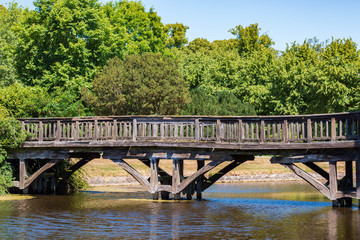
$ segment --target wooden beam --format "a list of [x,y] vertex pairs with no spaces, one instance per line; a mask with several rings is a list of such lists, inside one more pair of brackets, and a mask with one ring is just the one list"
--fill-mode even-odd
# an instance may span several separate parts
[[282,165],[290,170],[303,179],[309,183],[320,192],[325,196],[330,199],[330,190],[324,185],[319,181],[312,176],[293,164],[282,164]]
[[158,191],[157,188],[159,180],[158,175],[158,159],[150,159],[150,170],[151,174],[150,179],[150,185],[151,187],[150,192],[153,193],[157,192]]
[[196,180],[202,175],[211,170],[223,162],[223,160],[214,160],[210,162],[210,163],[203,167],[192,175],[176,186],[175,191],[177,193],[181,192],[183,190],[190,184],[194,181]]
[[[171,178],[171,175],[169,174],[164,170],[158,166],[158,174],[162,177],[168,177],[170,176]],[[151,168],[150,164],[150,160],[148,159],[144,160],[141,160],[141,162],[142,162],[147,166],[150,168]]]
[[25,181],[26,171],[26,167],[25,158],[24,160],[23,158],[19,160],[19,189],[21,189],[21,190],[25,189]]
[[112,160],[121,167],[132,176],[144,187],[150,192],[151,191],[151,187],[150,184],[145,177],[144,177],[137,171],[128,164],[123,160]]
[[338,191],[338,187],[337,170],[337,163],[336,161],[333,161],[329,162],[329,178],[330,186],[329,184],[330,190],[330,200],[336,200],[336,192]]
[[177,191],[177,186],[180,184],[181,180],[181,167],[178,159],[173,159],[173,169],[172,186],[172,193],[174,194],[174,198],[175,200],[179,200],[180,198],[180,192],[182,191]]
[[296,163],[317,162],[327,162],[332,161],[336,158],[336,161],[352,161],[355,159],[359,159],[359,154],[354,152],[355,153],[350,153],[346,155],[344,154],[340,155],[322,154],[311,154],[307,155],[291,156],[285,156],[273,157],[270,159],[271,163],[278,163],[283,164],[292,163]]
[[323,169],[317,165],[313,162],[304,162],[303,164],[305,165],[317,173],[328,181],[329,181],[329,173],[327,172]]
[[356,160],[358,161],[355,161],[356,167],[356,198],[359,199],[359,208],[360,206],[360,160]]
[[51,160],[39,169],[28,178],[26,180],[23,186],[24,187],[19,189],[24,189],[30,186],[31,183],[35,180],[43,173],[54,166],[62,160],[57,159],[53,159]]
[[[202,199],[202,190],[203,192],[202,186],[204,179],[203,175],[202,177],[201,175],[197,180],[196,187],[197,199],[200,200]],[[204,167],[204,165],[205,161],[201,160],[198,160],[197,163],[197,170],[199,170]]]
[[225,167],[215,174],[213,175],[204,182],[202,187],[202,191],[204,191],[212,185],[219,179],[227,173],[243,163],[247,161],[245,160],[241,160],[243,161],[234,161],[229,164]]

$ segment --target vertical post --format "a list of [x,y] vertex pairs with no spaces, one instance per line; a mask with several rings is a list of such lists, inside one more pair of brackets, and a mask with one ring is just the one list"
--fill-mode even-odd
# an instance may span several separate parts
[[288,124],[287,120],[284,120],[282,126],[282,139],[283,143],[286,143],[287,141],[287,137],[288,133],[287,135]]
[[19,162],[19,188],[20,190],[24,190],[25,182],[26,170],[26,166],[25,159],[20,159]]
[[337,174],[337,162],[335,161],[330,161],[329,164],[329,172],[330,190],[330,197],[332,201],[333,205],[333,207],[337,207],[338,206],[338,202],[336,198],[336,193],[338,189]]
[[265,125],[264,120],[261,120],[260,133],[260,143],[264,143],[265,137]]
[[[203,180],[203,176],[202,176],[198,178],[196,186],[197,198],[199,200],[203,199],[202,198],[202,183],[204,179]],[[197,160],[197,170],[200,170],[203,166],[204,168],[204,160]]]
[[39,142],[42,142],[43,140],[43,123],[41,120],[39,123]]
[[116,140],[117,138],[117,131],[118,133],[117,128],[117,120],[115,119],[113,120],[112,133],[112,140]]
[[312,138],[312,132],[311,119],[307,119],[307,143],[310,143]]
[[61,124],[60,120],[57,120],[57,121],[56,125],[57,123],[56,131],[56,141],[60,141],[61,137]]
[[161,123],[160,126],[160,135],[161,139],[164,139],[165,138],[164,133],[165,132],[164,129],[164,123]]
[[177,186],[180,184],[181,180],[180,171],[180,167],[179,160],[177,159],[173,159],[173,169],[172,186],[172,191],[174,195],[174,200],[180,200],[180,193],[177,193]]
[[239,134],[238,138],[238,142],[241,143],[242,143],[243,139],[243,126],[241,118],[239,121],[238,119],[238,124],[239,130],[238,134]]
[[158,159],[154,158],[151,158],[150,161],[150,172],[151,170],[150,182],[151,192],[153,196],[153,200],[158,200],[159,198],[159,194],[157,191],[157,186],[159,181],[158,174]]
[[195,140],[198,141],[199,141],[200,137],[200,132],[199,119],[195,119]]
[[222,135],[221,130],[221,123],[220,119],[217,120],[216,129],[216,142],[219,143],[221,142],[221,133]]
[[358,202],[359,206],[359,211],[360,209],[360,160],[358,159],[357,158],[355,162],[356,166],[356,198],[358,199],[359,203]]
[[336,122],[334,117],[332,117],[331,120],[331,141],[336,141]]
[[[346,190],[352,191],[353,187],[353,165],[352,161],[347,161],[345,162],[346,166],[346,173],[345,177],[346,183],[343,185],[345,185],[343,191],[348,191]],[[352,198],[347,197],[343,200],[345,200],[345,206],[348,207],[352,207]]]
[[135,141],[136,141],[137,137],[137,119],[133,119],[133,133],[132,140]]
[[75,123],[74,136],[74,140],[77,141],[79,137],[79,130],[80,132],[79,127],[79,123],[77,120]]
[[98,134],[98,121],[96,118],[94,121],[94,129],[93,140],[97,140]]

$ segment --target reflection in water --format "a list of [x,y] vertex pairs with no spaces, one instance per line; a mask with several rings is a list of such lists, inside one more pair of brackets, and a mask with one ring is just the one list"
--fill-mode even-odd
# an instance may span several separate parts
[[0,202],[0,238],[14,238],[29,239],[33,238],[50,239],[146,239],[242,239],[246,238],[257,239],[356,239],[360,234],[360,213],[357,208],[347,209],[333,209],[330,202],[325,200],[322,196],[305,184],[293,183],[258,183],[254,184],[238,184],[216,185],[203,194],[204,201],[183,201],[179,202],[165,201],[154,202],[150,199],[152,195],[144,192],[120,193],[92,192],[85,192],[71,196],[38,196],[34,199],[15,201],[8,201]]

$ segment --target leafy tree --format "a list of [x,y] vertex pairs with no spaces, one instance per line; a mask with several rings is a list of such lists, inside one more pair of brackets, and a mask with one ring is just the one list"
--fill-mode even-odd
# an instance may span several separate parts
[[182,112],[182,114],[187,115],[208,115],[237,116],[252,115],[256,115],[254,108],[249,104],[244,103],[239,100],[235,95],[228,91],[221,91],[214,94],[216,95],[211,95],[206,92],[204,88],[200,87],[192,90],[191,95],[192,100],[190,104],[187,104],[185,109]]
[[260,35],[260,32],[261,28],[259,28],[257,23],[253,24],[250,24],[250,26],[246,27],[239,25],[234,28],[229,30],[229,32],[236,36],[236,38],[238,42],[239,53],[242,54],[250,52],[254,50],[258,50],[263,47],[268,48],[270,48],[273,43],[270,38],[267,34]]
[[176,114],[184,107],[187,102],[188,94],[188,85],[182,78],[178,69],[177,64],[173,59],[157,54],[145,53],[141,55],[127,55],[123,61],[117,58],[110,60],[101,73],[97,74],[94,79],[92,93],[84,91],[83,95],[85,102],[94,107],[95,113],[105,115],[134,114]]
[[165,25],[165,30],[169,37],[168,40],[168,47],[171,48],[175,47],[177,48],[181,48],[185,46],[188,42],[188,39],[184,36],[186,36],[186,31],[190,28],[181,23],[176,23],[174,24],[169,24]]
[[16,53],[17,60],[16,65],[17,71],[22,81],[26,84],[32,86],[36,85],[47,88],[49,92],[68,90],[74,94],[78,94],[81,87],[86,86],[93,75],[97,67],[104,65],[111,51],[111,35],[110,26],[105,16],[102,12],[97,0],[38,0],[34,2],[36,10],[28,12],[23,22],[18,30],[19,38]]
[[[26,136],[25,132],[21,130],[21,126],[19,122],[12,118],[7,117],[9,116],[0,115],[0,195],[4,195],[8,193],[7,189],[12,186],[13,175],[12,170],[10,163],[6,161],[7,155],[7,151],[5,150],[16,148],[20,146],[23,142],[25,140]],[[0,114],[4,114],[4,112],[0,111]],[[1,106],[0,109],[1,110]]]
[[15,65],[15,57],[14,52],[18,39],[18,37],[14,30],[15,26],[19,23],[24,11],[14,2],[8,4],[8,9],[1,5],[0,6],[0,87],[7,86],[15,82],[17,78],[16,74]]
[[113,46],[112,50],[114,54],[111,56],[113,57],[117,56],[122,59],[127,55],[134,54],[139,54],[145,52],[163,53],[166,48],[166,42],[167,36],[165,32],[164,26],[161,22],[161,18],[156,13],[152,7],[147,13],[143,5],[140,1],[132,1],[125,0],[121,1],[107,2],[102,8],[102,9],[110,23],[113,36],[112,42]]

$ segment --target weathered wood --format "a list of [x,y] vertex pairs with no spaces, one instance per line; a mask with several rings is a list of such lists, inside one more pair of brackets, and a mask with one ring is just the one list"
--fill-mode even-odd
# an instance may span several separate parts
[[223,162],[222,160],[214,160],[210,162],[210,163],[203,167],[192,175],[176,186],[175,191],[177,193],[178,193],[184,190],[185,188],[199,177],[217,166]]
[[336,200],[336,194],[338,190],[338,186],[337,171],[337,163],[336,161],[333,161],[329,162],[329,180],[330,196],[330,200]]
[[307,119],[307,142],[310,143],[312,138],[312,132],[311,119]]
[[331,141],[335,141],[336,139],[336,124],[335,117],[332,117],[331,120]]
[[[356,193],[357,199],[360,199],[360,164],[360,160],[356,160],[355,162],[356,170]],[[360,200],[359,201],[359,208],[360,206]]]
[[265,123],[262,119],[261,123],[260,132],[260,143],[264,143],[265,137]]
[[288,139],[287,135],[288,137],[288,121],[286,120],[284,120],[282,126],[282,142],[285,143],[286,143]]
[[150,179],[150,185],[151,187],[150,192],[153,193],[157,192],[158,191],[157,186],[159,181],[158,174],[158,159],[153,158],[151,159],[150,160],[150,174],[151,172]]
[[303,164],[305,165],[320,175],[328,181],[329,181],[329,173],[327,172],[323,169],[317,165],[313,162],[304,162]]
[[25,185],[26,169],[26,164],[25,159],[21,158],[20,160],[19,158],[19,189],[23,190],[24,188],[25,190]]
[[146,178],[144,177],[137,171],[128,164],[123,160],[118,160],[114,161],[113,159],[114,162],[120,166],[127,172],[137,180],[146,190],[150,192],[151,191],[151,187],[150,184]]
[[180,184],[181,180],[181,171],[180,160],[176,159],[173,159],[173,168],[172,185],[172,193],[174,194],[174,198],[175,200],[179,200],[180,198],[180,192],[182,191],[177,191],[177,186]]
[[330,192],[329,188],[328,188],[319,181],[313,177],[309,174],[304,171],[300,168],[293,164],[282,164],[283,166],[287,168],[306,181],[310,184],[325,196],[330,199],[331,199]]
[[137,140],[137,119],[133,119],[132,125],[133,129],[132,136],[132,140],[135,141]]
[[314,154],[295,156],[286,156],[272,157],[271,160],[272,163],[296,163],[317,162],[327,162],[332,161],[335,159],[338,161],[352,161],[355,159],[359,159],[360,157],[355,151],[354,153],[348,153],[347,155],[343,155],[321,154]]
[[[28,188],[33,181],[35,180],[42,174],[46,171],[54,166],[62,160],[57,159],[53,159],[51,160],[39,169],[29,177],[26,179],[22,187],[19,188],[22,189]],[[20,182],[21,184],[21,181]]]
[[212,185],[219,179],[230,171],[237,167],[243,163],[247,161],[246,160],[243,160],[239,161],[234,161],[229,164],[215,174],[214,174],[204,182],[202,187],[202,191],[204,191]]
[[[197,181],[196,183],[196,187],[197,199],[200,200],[202,199],[202,194],[203,188],[202,190],[202,185],[204,181],[204,177],[202,176],[200,176]],[[197,160],[197,168],[198,172],[202,167],[203,169],[204,165],[205,161],[201,160]]]

